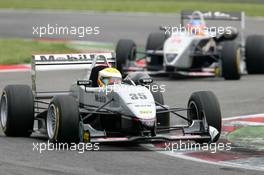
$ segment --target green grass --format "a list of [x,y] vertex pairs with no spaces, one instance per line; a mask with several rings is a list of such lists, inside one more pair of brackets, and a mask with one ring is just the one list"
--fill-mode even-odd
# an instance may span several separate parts
[[108,43],[92,42],[87,41],[81,42],[80,42],[76,41],[78,42],[73,42],[67,45],[71,48],[82,51],[88,51],[86,50],[93,51],[98,51],[102,50],[103,51],[109,51],[113,52],[115,48],[114,44]]
[[264,126],[246,126],[248,127],[243,127],[232,132],[227,136],[228,140],[235,144],[244,145],[248,147],[252,147],[252,146],[260,149],[264,149]]
[[0,8],[28,9],[56,9],[79,10],[90,10],[106,12],[106,11],[139,12],[152,12],[173,13],[177,13],[183,10],[210,10],[233,11],[245,11],[246,15],[255,16],[264,16],[264,3],[260,3],[259,4],[260,0],[226,0],[222,1],[218,0],[22,0],[0,0]]
[[63,43],[59,43],[45,42],[26,40],[18,39],[0,39],[0,64],[13,64],[30,63],[32,54],[49,53],[77,53],[78,51],[74,49],[69,48],[68,46]]

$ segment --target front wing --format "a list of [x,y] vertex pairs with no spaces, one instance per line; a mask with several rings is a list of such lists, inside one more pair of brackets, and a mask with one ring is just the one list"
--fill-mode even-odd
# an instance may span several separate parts
[[132,142],[147,143],[152,142],[150,143],[157,142],[171,141],[188,140],[199,140],[210,139],[210,136],[206,135],[189,135],[191,134],[185,135],[171,135],[161,134],[153,137],[141,136],[122,137],[106,137],[92,138],[91,137],[90,142],[102,143],[121,142]]

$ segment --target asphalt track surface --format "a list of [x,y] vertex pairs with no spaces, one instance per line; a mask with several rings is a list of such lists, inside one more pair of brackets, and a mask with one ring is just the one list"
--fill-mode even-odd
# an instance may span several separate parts
[[[46,35],[43,37],[56,38],[95,41],[116,43],[121,38],[127,38],[135,40],[139,45],[144,45],[147,37],[150,32],[158,31],[159,26],[170,26],[179,27],[180,21],[179,15],[173,14],[147,14],[143,13],[139,14],[127,13],[112,13],[78,12],[63,12],[59,11],[55,12],[40,10],[29,11],[25,10],[0,10],[0,37],[4,37],[8,38],[12,37],[29,38],[40,38],[36,33],[33,36],[33,27],[47,26],[49,24],[52,26],[64,26],[68,27],[75,26],[75,27],[84,26],[100,27],[100,35],[87,35],[84,37],[78,37],[75,35]],[[246,18],[246,27],[245,34],[263,34],[264,24],[264,18]],[[233,23],[223,22],[212,22],[213,26],[225,25],[238,26],[237,22]]]
[[[81,155],[75,151],[47,151],[41,154],[33,150],[33,143],[44,141],[36,137],[30,138],[9,138],[5,137],[0,132],[0,174],[104,174],[176,174],[182,175],[186,174],[207,175],[213,174],[218,175],[261,175],[263,172],[248,170],[237,168],[218,166],[184,160],[150,151],[136,145],[104,145],[99,148],[103,151],[87,151]],[[113,27],[111,32],[105,34],[97,40],[110,42],[126,35],[131,36],[139,42],[143,42],[142,37],[147,36],[148,31],[155,29],[160,20],[168,20],[172,21],[175,19],[169,15],[153,16],[145,15],[129,20],[131,15],[102,14],[86,13],[57,13],[43,12],[37,13],[0,11],[0,37],[18,37],[31,38],[32,27],[30,25],[36,22],[43,23],[57,20],[64,24],[81,24],[85,22],[99,24]],[[222,111],[223,117],[228,117],[248,114],[263,113],[264,97],[264,77],[259,75],[253,76],[245,76],[239,81],[225,81],[220,78],[215,79],[211,78],[207,79],[187,80],[175,80],[167,78],[158,78],[157,83],[166,85],[165,102],[171,106],[186,106],[188,99],[192,92],[202,90],[211,90],[218,96]],[[39,85],[43,90],[54,89],[67,89],[73,80],[79,77],[80,72],[70,71],[60,71],[56,72],[44,72],[40,74],[40,80]],[[30,84],[30,76],[29,72],[21,72],[17,73],[0,73],[0,89],[9,84]],[[261,31],[260,27],[264,28],[262,24],[257,23],[259,20],[253,20],[252,24],[256,25],[256,30]],[[172,123],[181,122],[172,117]],[[141,23],[132,25],[131,20]],[[29,24],[29,33],[27,29]],[[2,24],[10,24],[7,26]]]

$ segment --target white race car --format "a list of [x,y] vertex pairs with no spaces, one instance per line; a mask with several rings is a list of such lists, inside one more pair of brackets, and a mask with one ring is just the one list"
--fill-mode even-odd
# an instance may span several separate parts
[[[239,13],[207,12],[204,13],[199,11],[189,12],[185,11],[181,13],[181,25],[177,28],[169,26],[165,27],[161,27],[162,32],[151,33],[147,40],[145,51],[138,51],[136,45],[132,40],[124,39],[119,40],[116,47],[116,53],[117,63],[120,70],[125,72],[136,71],[147,71],[153,74],[166,74],[193,77],[198,77],[221,76],[228,80],[239,80],[242,73],[264,73],[264,53],[263,49],[264,41],[264,36],[248,36],[245,43],[243,32],[245,25],[243,12]],[[205,20],[237,21],[240,22],[242,31],[238,33],[238,29],[230,26],[224,27],[208,27]],[[136,58],[137,53],[143,54],[143,58]],[[186,19],[189,22],[185,23]]]
[[[198,142],[216,142],[220,136],[221,130],[221,113],[217,98],[211,91],[202,91],[193,93],[190,98],[186,108],[176,107],[170,108],[164,104],[162,93],[149,88],[153,85],[152,80],[147,74],[137,73],[131,73],[124,79],[120,78],[119,84],[113,84],[103,87],[99,87],[98,80],[99,72],[104,69],[109,68],[111,69],[115,62],[112,53],[83,53],[81,54],[64,54],[34,55],[32,62],[32,89],[27,85],[8,85],[3,89],[0,106],[0,124],[5,135],[16,137],[28,137],[34,132],[45,134],[49,140],[61,142],[148,142],[174,140],[194,140]],[[75,82],[69,87],[69,91],[40,91],[36,82],[36,78],[39,70],[45,70],[46,67],[58,69],[68,67],[77,66],[88,70],[86,76]],[[187,121],[185,125],[170,125],[170,113]],[[185,111],[185,115],[181,113]],[[106,80],[111,77],[106,77]]]

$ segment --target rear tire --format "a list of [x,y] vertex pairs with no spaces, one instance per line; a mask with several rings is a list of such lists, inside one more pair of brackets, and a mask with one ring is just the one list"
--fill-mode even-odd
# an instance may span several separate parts
[[75,98],[71,96],[67,95],[62,95],[60,96],[55,96],[49,105],[48,111],[47,114],[47,131],[49,140],[53,141],[54,142],[65,142],[69,143],[72,142],[77,143],[80,141],[79,122],[79,108]]
[[136,43],[135,45],[134,41],[126,39],[120,39],[117,44],[116,47],[116,67],[121,73],[122,74],[124,73],[123,68],[123,66],[125,66],[128,60],[129,61],[135,61],[136,57]]
[[209,141],[215,142],[219,139],[221,132],[222,120],[220,106],[216,97],[211,91],[200,91],[192,94],[190,98],[188,104],[188,108],[191,110],[188,110],[187,115],[189,119],[194,120],[196,119],[203,120],[204,128],[205,132],[209,132],[209,126],[211,126],[215,128],[219,133],[215,136],[213,140],[209,139],[203,140],[197,140],[197,142],[202,143],[206,143],[211,142]]
[[[163,46],[166,39],[166,37],[165,33],[161,32],[154,32],[156,33],[151,33],[148,37],[146,45],[146,51],[149,50],[163,50]],[[163,69],[163,56],[149,55],[150,59],[150,62],[148,64],[147,69],[151,71],[155,71]]]
[[253,36],[248,36],[246,40],[246,60],[247,70],[249,74],[263,74],[264,72],[264,36],[256,35],[251,35]]
[[6,136],[19,137],[27,137],[31,135],[33,131],[34,119],[34,100],[32,92],[30,87],[26,85],[9,85],[4,88],[1,98],[1,106],[0,110],[1,114],[1,125],[2,129]]
[[223,77],[227,80],[239,80],[241,76],[240,65],[240,50],[238,46],[235,42],[231,41],[225,41],[227,42],[223,42],[222,55],[222,71]]

